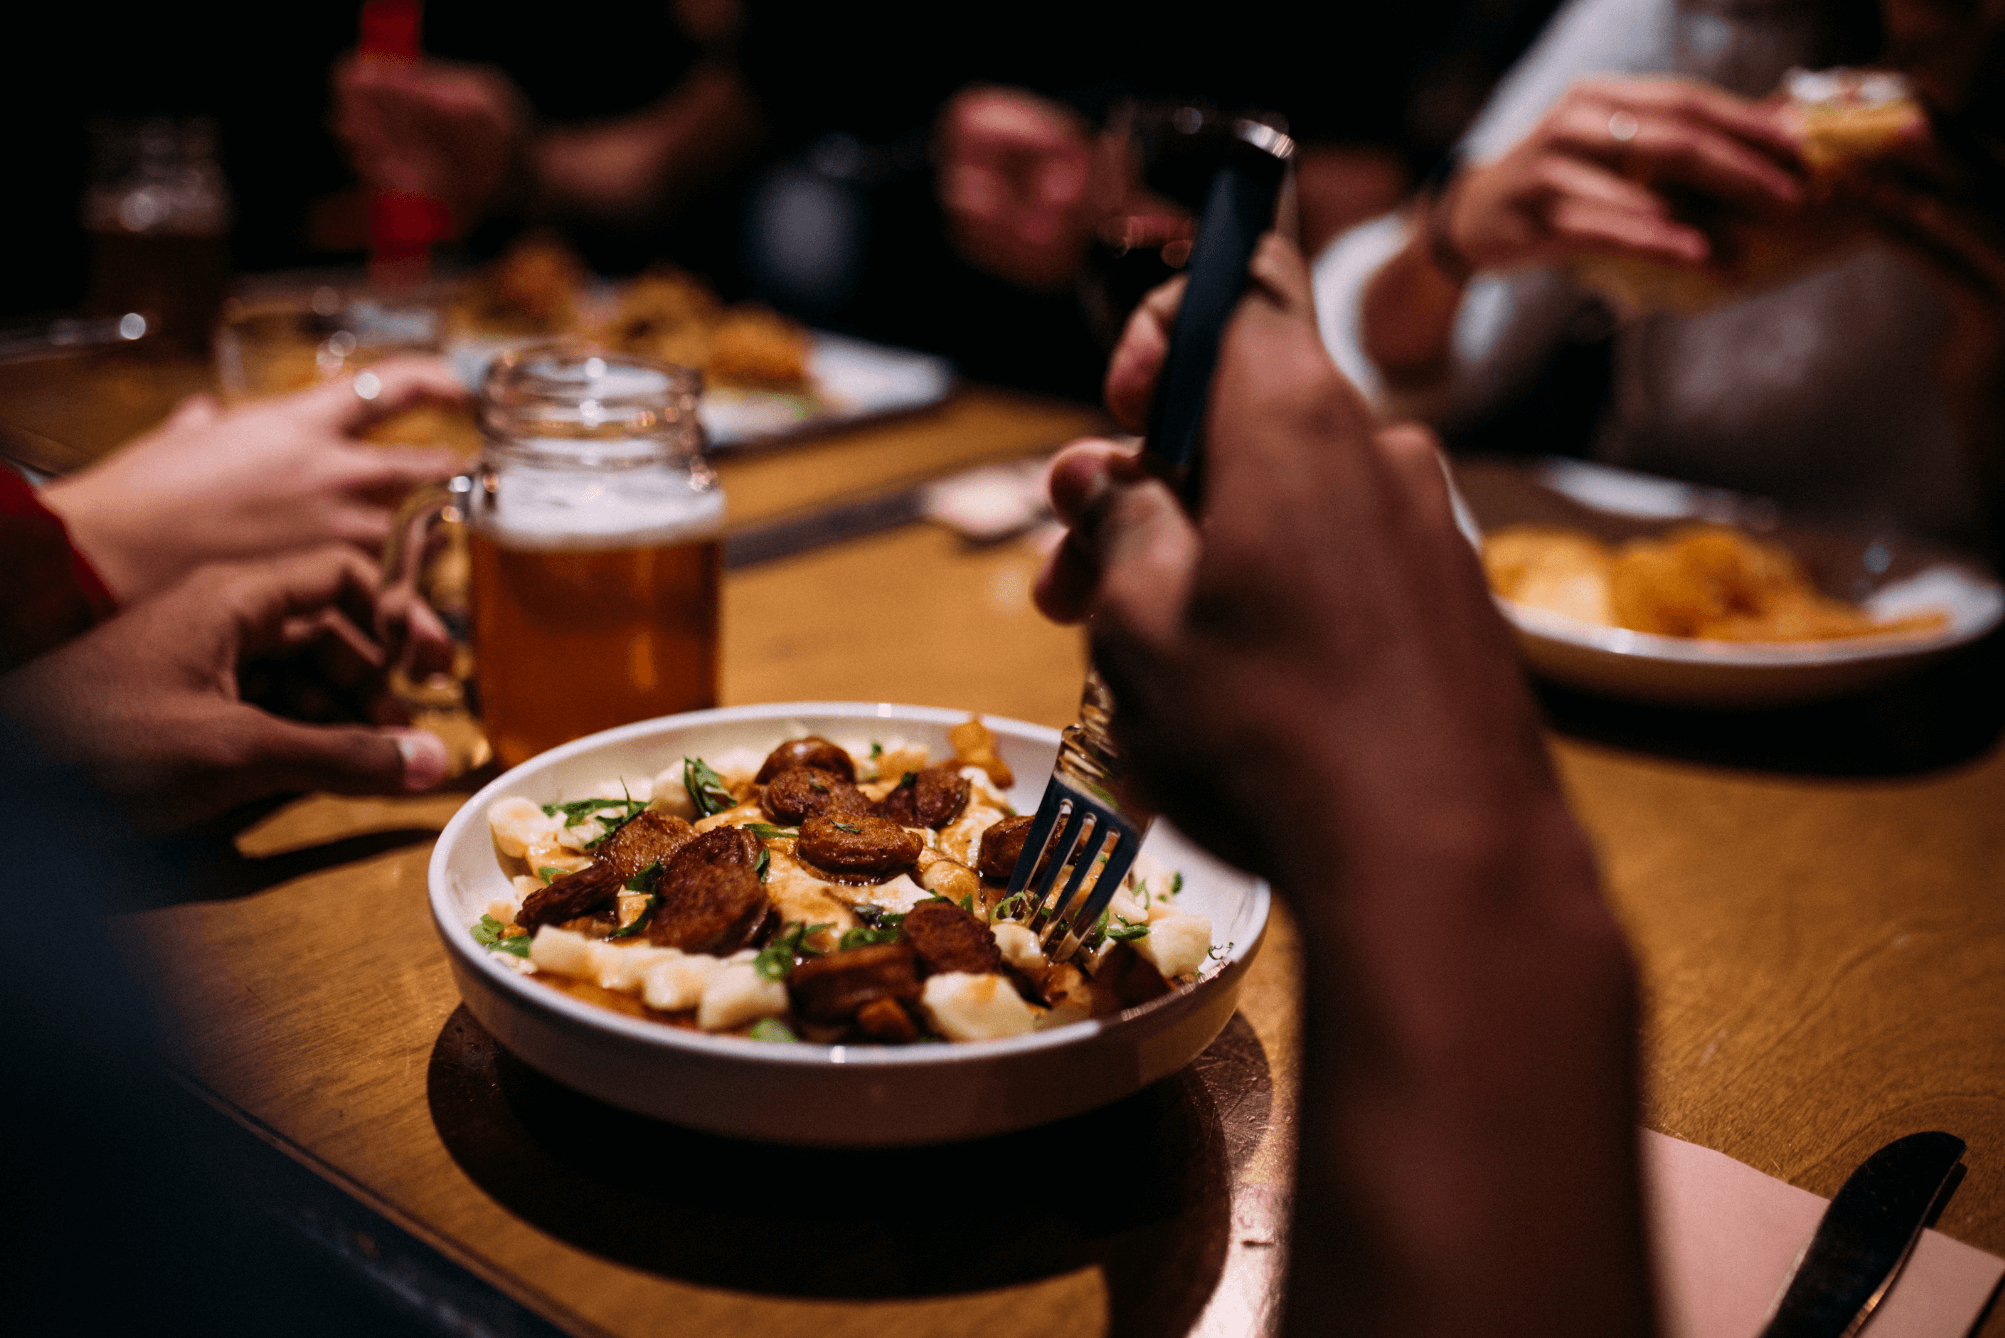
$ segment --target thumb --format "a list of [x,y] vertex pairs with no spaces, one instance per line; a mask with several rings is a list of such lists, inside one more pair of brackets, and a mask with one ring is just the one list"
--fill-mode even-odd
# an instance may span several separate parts
[[245,781],[265,794],[321,790],[347,794],[396,794],[427,791],[446,777],[449,757],[444,741],[428,731],[404,728],[306,725],[249,708],[259,719],[253,730],[243,768]]

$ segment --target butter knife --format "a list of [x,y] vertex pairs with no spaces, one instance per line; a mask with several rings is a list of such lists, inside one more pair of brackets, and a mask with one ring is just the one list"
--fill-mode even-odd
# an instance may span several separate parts
[[1965,1142],[1945,1132],[1922,1132],[1896,1139],[1871,1155],[1850,1176],[1830,1203],[1780,1291],[1758,1338],[1851,1338],[1863,1329],[1910,1257],[1924,1229],[1935,1220],[1962,1179]]

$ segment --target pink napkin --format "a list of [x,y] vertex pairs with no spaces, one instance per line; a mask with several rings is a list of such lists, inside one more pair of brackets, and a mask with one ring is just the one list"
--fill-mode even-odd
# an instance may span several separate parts
[[[1644,1131],[1643,1156],[1667,1338],[1754,1338],[1799,1251],[1811,1236],[1828,1201],[1711,1150],[1651,1131]],[[2005,1261],[1930,1229],[1865,1330],[1862,1338],[1965,1338],[2005,1273]]]

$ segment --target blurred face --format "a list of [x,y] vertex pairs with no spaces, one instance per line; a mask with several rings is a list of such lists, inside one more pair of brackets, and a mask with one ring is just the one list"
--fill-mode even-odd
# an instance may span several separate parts
[[1880,0],[1887,43],[1886,62],[1908,73],[1929,106],[1994,133],[2005,129],[2005,0]]

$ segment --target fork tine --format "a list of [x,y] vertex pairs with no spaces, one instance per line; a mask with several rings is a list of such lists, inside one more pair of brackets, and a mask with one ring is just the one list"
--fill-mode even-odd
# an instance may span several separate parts
[[1044,936],[1042,944],[1050,961],[1065,962],[1074,954],[1082,939],[1105,912],[1133,864],[1141,844],[1141,834],[1132,830],[1118,818],[1111,818],[1106,824],[1112,839],[1108,855],[1092,890],[1076,913],[1066,920],[1056,920]]
[[1027,920],[1041,922],[1049,917],[1051,909],[1047,902],[1054,886],[1066,866],[1071,851],[1078,841],[1091,809],[1074,797],[1069,798],[1070,807],[1069,816],[1057,836],[1040,851],[1035,866],[1036,872],[1026,896]]
[[[1020,857],[1012,873],[1006,896],[1024,892],[1041,863],[1047,841],[1065,809],[1070,792],[1055,773],[1050,779],[1025,839],[1023,851],[1033,856],[1027,861]],[[1026,901],[1042,900],[1038,898],[1026,897]]]
[[1048,914],[1049,921],[1054,924],[1063,920],[1065,909],[1069,905],[1098,860],[1100,849],[1110,834],[1106,813],[1082,804],[1085,814],[1093,820],[1093,827],[1077,843],[1077,849],[1067,846],[1063,853],[1072,863],[1072,871],[1062,890],[1050,906]]

